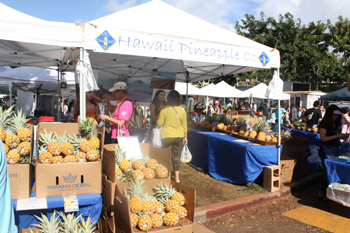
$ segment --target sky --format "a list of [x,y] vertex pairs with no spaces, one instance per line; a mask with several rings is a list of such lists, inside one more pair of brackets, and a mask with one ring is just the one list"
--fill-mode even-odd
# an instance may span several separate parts
[[[337,21],[339,14],[346,18],[350,18],[350,0],[162,0],[165,2],[209,22],[235,32],[234,28],[237,21],[245,18],[245,14],[252,14],[259,20],[261,11],[268,17],[273,17],[278,20],[279,15],[289,12],[296,18],[300,18],[302,23],[306,25],[310,22],[315,22],[319,21],[326,22],[329,18],[333,24]],[[57,1],[46,0],[1,0],[1,3],[27,14],[44,20],[77,23],[82,23],[102,17],[118,11],[150,1],[150,0],[64,0]]]

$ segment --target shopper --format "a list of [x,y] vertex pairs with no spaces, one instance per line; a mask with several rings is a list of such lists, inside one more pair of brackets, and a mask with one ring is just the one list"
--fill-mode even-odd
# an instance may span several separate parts
[[[87,91],[86,94],[86,118],[92,118],[96,120],[97,121],[99,121],[99,117],[100,113],[98,104],[94,98],[94,92],[92,91]],[[78,96],[76,102],[75,100],[74,109],[74,118],[75,122],[79,122],[80,120],[80,97]]]
[[[349,108],[347,107],[343,107],[341,110],[341,111],[343,114],[341,122],[341,132],[344,134],[350,134],[350,125]],[[348,142],[349,144],[349,138],[346,140],[340,140],[343,142]]]
[[107,108],[108,108],[109,112],[113,113],[113,117],[106,115],[100,115],[100,119],[111,123],[112,132],[111,137],[111,143],[117,143],[117,136],[130,136],[130,133],[128,129],[127,122],[130,119],[133,112],[133,108],[132,101],[129,99],[127,91],[127,84],[124,82],[116,82],[112,88],[108,91],[112,92],[112,96],[119,102],[114,106],[110,103],[110,99],[103,99],[103,104],[106,104]]
[[322,115],[319,109],[320,108],[320,104],[319,101],[315,101],[313,105],[313,108],[306,110],[305,115],[306,119],[306,123],[308,127],[317,127],[319,123],[322,119]]
[[170,147],[172,158],[172,169],[175,175],[174,181],[178,183],[180,182],[179,176],[180,168],[180,158],[182,150],[184,145],[187,145],[187,119],[185,110],[180,106],[180,95],[178,91],[171,90],[167,97],[167,104],[165,108],[161,110],[159,117],[157,121],[157,125],[162,127],[161,135],[162,141],[162,145],[165,149]]
[[152,143],[153,141],[153,130],[157,125],[157,121],[159,117],[160,111],[164,108],[166,104],[165,91],[163,90],[157,90],[150,106],[150,113],[151,121],[149,133],[149,139],[148,141]]

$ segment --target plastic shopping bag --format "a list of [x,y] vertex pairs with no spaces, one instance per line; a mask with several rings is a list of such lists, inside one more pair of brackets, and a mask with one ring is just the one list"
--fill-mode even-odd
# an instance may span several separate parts
[[181,155],[180,161],[182,162],[180,163],[189,163],[191,161],[192,157],[191,152],[190,153],[189,149],[187,145],[184,145]]
[[158,126],[154,128],[153,131],[153,139],[152,143],[154,147],[160,148],[162,147],[161,136],[161,127],[158,127]]

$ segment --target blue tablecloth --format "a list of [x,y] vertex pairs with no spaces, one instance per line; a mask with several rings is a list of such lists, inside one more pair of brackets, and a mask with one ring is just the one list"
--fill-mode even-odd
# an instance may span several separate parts
[[[54,210],[59,211],[64,211],[64,206],[63,197],[51,197],[47,199],[47,205],[48,209],[38,210],[16,211],[17,200],[12,200],[13,205],[15,213],[15,221],[17,226],[19,230],[22,228],[30,228],[32,224],[38,224],[38,222],[34,215],[41,217],[41,213],[46,214],[50,218]],[[78,217],[81,213],[85,220],[90,216],[93,222],[97,222],[99,218],[102,211],[102,199],[101,194],[91,194],[89,195],[77,195],[79,207],[79,211],[75,212]],[[35,197],[35,193],[31,193],[31,197]]]
[[329,183],[335,183],[350,184],[350,164],[331,160],[325,159],[325,165],[327,173]]
[[264,167],[275,164],[277,164],[278,150],[275,146],[264,146],[247,141],[243,141],[234,137],[216,132],[206,132],[196,129],[189,129],[188,131],[189,147],[192,154],[192,159],[191,164],[205,170],[208,170],[210,175],[219,180],[239,184],[244,184],[255,181],[262,171]]

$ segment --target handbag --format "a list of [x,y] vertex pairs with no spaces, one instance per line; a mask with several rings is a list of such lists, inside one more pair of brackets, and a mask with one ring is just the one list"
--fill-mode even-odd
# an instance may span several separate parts
[[154,147],[160,148],[162,147],[161,136],[161,130],[162,128],[158,126],[154,128],[153,129],[153,138],[152,143]]
[[190,151],[187,145],[184,145],[181,155],[180,160],[181,163],[188,163],[192,160],[192,156]]

